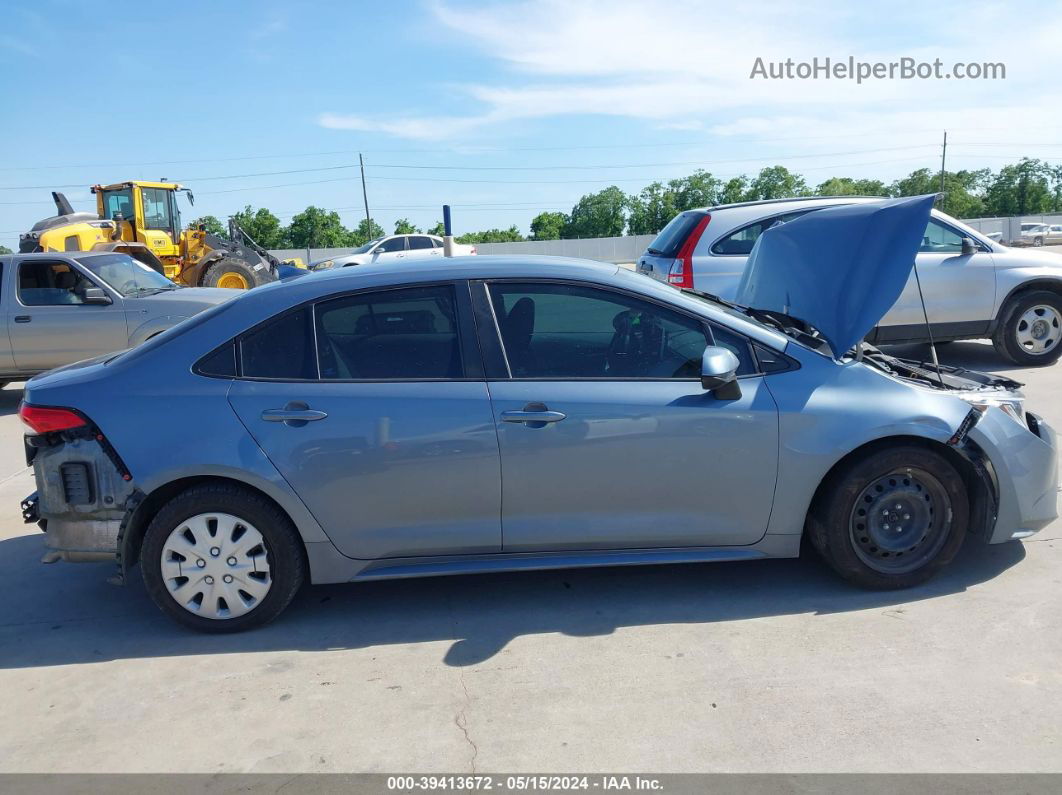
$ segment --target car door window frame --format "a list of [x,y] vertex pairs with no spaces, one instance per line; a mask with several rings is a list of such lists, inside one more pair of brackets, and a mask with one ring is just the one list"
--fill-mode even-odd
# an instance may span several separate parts
[[[487,380],[542,381],[670,382],[674,381],[699,382],[699,377],[634,376],[513,376],[505,352],[498,315],[491,297],[489,287],[493,284],[521,284],[566,285],[610,292],[678,314],[699,323],[705,332],[707,345],[715,345],[713,326],[722,327],[745,341],[750,359],[754,367],[754,372],[738,375],[739,379],[759,377],[765,375],[761,368],[754,340],[727,325],[646,295],[610,285],[584,282],[579,280],[535,277],[505,277],[471,281],[470,286],[477,331]],[[786,358],[793,366],[786,369],[796,369],[792,359],[779,352],[777,356]],[[776,369],[771,374],[784,370]]]
[[[233,376],[212,374],[203,371],[201,366],[216,353],[227,346],[235,346],[236,380],[272,383],[314,383],[331,384],[376,383],[463,382],[485,380],[483,362],[478,342],[468,280],[435,280],[345,290],[309,299],[275,314],[236,335],[198,359],[193,371],[202,376],[232,380]],[[453,291],[456,308],[456,330],[461,359],[462,376],[458,377],[420,377],[328,379],[320,377],[320,353],[317,329],[317,305],[331,301],[357,295],[389,292],[424,287],[450,287]],[[307,307],[310,309],[310,323],[317,376],[313,378],[267,377],[245,375],[244,370],[241,341],[245,338],[270,324]]]
[[39,309],[47,307],[57,307],[104,306],[100,304],[89,304],[85,302],[70,304],[27,304],[23,302],[21,291],[21,270],[24,265],[32,263],[61,264],[67,265],[76,273],[89,282],[91,286],[102,289],[112,302],[111,306],[117,305],[116,302],[121,300],[122,295],[101,280],[97,280],[87,269],[83,268],[74,260],[57,256],[46,258],[32,258],[24,257],[14,263],[13,285],[15,294],[15,298],[19,306],[29,309]]

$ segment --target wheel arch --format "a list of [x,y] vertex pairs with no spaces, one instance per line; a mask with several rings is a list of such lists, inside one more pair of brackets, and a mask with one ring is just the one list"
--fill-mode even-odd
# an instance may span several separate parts
[[811,534],[812,523],[808,520],[821,504],[831,485],[841,474],[858,461],[883,450],[904,445],[919,446],[942,455],[958,472],[965,485],[970,512],[970,524],[968,529],[972,533],[979,532],[994,519],[994,487],[990,480],[992,470],[984,464],[988,460],[972,440],[966,438],[960,447],[922,436],[904,434],[882,437],[863,443],[847,453],[834,463],[821,479],[808,506],[804,527],[805,533],[814,544],[819,544]]
[[278,509],[292,524],[299,536],[304,561],[306,557],[306,541],[299,529],[298,524],[287,509],[265,491],[243,480],[219,475],[194,475],[179,478],[160,485],[148,494],[137,492],[132,506],[128,508],[119,532],[117,558],[120,573],[123,580],[129,568],[139,562],[144,535],[149,524],[163,506],[175,497],[193,487],[204,485],[230,485],[253,494],[267,501]]
[[1025,293],[1042,290],[1055,293],[1062,299],[1062,278],[1046,277],[1037,277],[1021,283],[1013,287],[1000,302],[993,322],[996,326],[1002,321],[1005,310],[1011,302]]

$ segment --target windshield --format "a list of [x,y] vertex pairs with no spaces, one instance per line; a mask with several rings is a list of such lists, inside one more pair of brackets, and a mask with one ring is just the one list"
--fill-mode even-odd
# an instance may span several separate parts
[[380,237],[370,241],[355,249],[350,254],[360,254],[367,253],[385,238]]
[[145,264],[134,259],[128,255],[115,253],[78,258],[80,264],[124,297],[133,297],[168,290],[177,289],[177,285]]

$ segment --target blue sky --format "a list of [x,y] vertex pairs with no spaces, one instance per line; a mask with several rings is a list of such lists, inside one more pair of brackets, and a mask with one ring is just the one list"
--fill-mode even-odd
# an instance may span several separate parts
[[[195,2],[138,4],[132,21],[120,7],[61,0],[7,0],[0,50],[4,78],[0,84],[0,243],[16,247],[17,233],[52,212],[48,190],[60,186],[82,209],[92,209],[88,185],[134,178],[178,180],[195,191],[196,207],[182,207],[186,219],[206,212],[222,218],[247,204],[269,207],[285,221],[309,204],[337,209],[351,227],[363,214],[356,155],[365,152],[372,215],[389,230],[399,216],[431,226],[445,201],[454,205],[456,231],[527,224],[540,209],[567,209],[582,195],[614,183],[629,191],[703,167],[725,178],[779,162],[805,175],[811,185],[833,175],[897,178],[920,166],[938,167],[941,131],[949,130],[949,168],[996,166],[1024,155],[1062,160],[1062,15],[1048,3],[892,2],[886,4],[657,2],[653,0],[525,0],[511,3],[456,0],[396,2]],[[901,58],[1004,62],[1007,80],[762,81],[748,78],[755,59],[849,57],[871,61]],[[147,32],[135,41],[129,29]]]

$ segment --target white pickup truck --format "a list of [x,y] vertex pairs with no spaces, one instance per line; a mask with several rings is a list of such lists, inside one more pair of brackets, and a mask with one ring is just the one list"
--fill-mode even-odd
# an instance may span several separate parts
[[110,252],[54,252],[0,255],[0,317],[8,332],[0,337],[0,384],[27,379],[34,375],[73,362],[132,347],[203,310],[237,297],[243,291],[202,287],[182,287],[125,254]]

